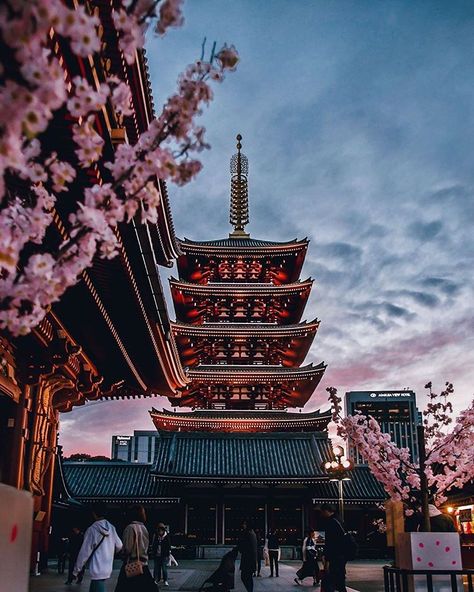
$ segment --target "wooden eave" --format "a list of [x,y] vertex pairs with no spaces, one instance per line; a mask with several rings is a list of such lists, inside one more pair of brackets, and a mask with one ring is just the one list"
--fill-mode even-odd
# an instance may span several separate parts
[[172,290],[179,291],[192,295],[199,295],[210,296],[214,295],[247,296],[251,297],[260,296],[277,296],[292,294],[300,294],[311,289],[314,281],[310,277],[306,280],[289,284],[283,284],[279,285],[258,283],[260,284],[242,283],[223,283],[219,282],[204,284],[197,284],[176,279],[177,278],[170,278],[170,285]]
[[172,330],[176,336],[197,337],[204,337],[209,336],[224,337],[228,336],[237,337],[277,338],[304,337],[308,335],[314,335],[318,330],[320,322],[317,318],[313,321],[309,322],[304,322],[292,325],[279,325],[272,323],[205,323],[201,325],[194,325],[178,322],[171,322],[171,326]]
[[306,430],[307,431],[316,431],[327,428],[327,424],[331,421],[331,413],[292,413],[280,410],[248,411],[237,410],[213,411],[201,412],[197,411],[189,412],[172,412],[164,410],[161,412],[156,409],[151,409],[150,415],[158,431],[180,431],[184,430],[191,431],[252,431],[277,431],[281,432]]
[[[143,393],[170,394],[178,387],[185,385],[186,381],[169,328],[169,323],[159,280],[156,265],[159,257],[167,263],[174,256],[173,252],[166,253],[165,245],[171,241],[171,230],[168,239],[162,240],[158,226],[146,229],[149,250],[146,254],[133,222],[116,229],[120,255],[111,261],[96,259],[79,284],[67,291],[63,299],[54,308],[75,340],[84,346],[108,382],[114,382],[118,377]],[[127,66],[117,44],[117,37],[111,26],[110,2],[97,0],[106,43],[106,51],[112,65],[111,70],[130,84],[135,114],[125,119],[126,137],[133,143],[147,126],[152,113],[146,85],[143,78],[143,63],[139,60],[131,67]],[[78,70],[93,84],[99,84],[105,77],[102,64],[92,58],[72,60],[66,53],[65,57],[59,56],[70,77]],[[110,156],[116,139],[117,121],[107,104],[95,119],[98,129],[105,141],[104,154]],[[64,222],[69,214],[67,200],[60,200],[55,218],[56,228],[63,239],[68,238]],[[104,172],[100,162],[78,178],[79,187],[84,176],[100,181]],[[163,228],[172,228],[172,222],[162,200],[160,215]],[[59,131],[70,139],[69,123],[61,121]],[[56,44],[55,51],[61,52],[61,44]],[[70,140],[65,146],[73,146]]]
[[306,366],[297,368],[290,368],[278,366],[266,366],[262,365],[258,366],[245,365],[219,366],[220,365],[201,366],[197,368],[188,369],[187,374],[188,378],[196,382],[202,381],[211,384],[218,384],[229,383],[239,385],[258,382],[267,384],[274,383],[301,381],[311,380],[322,376],[326,368],[325,363],[321,363],[316,366],[310,364]]
[[185,238],[179,240],[179,244],[182,251],[185,255],[199,255],[203,256],[210,255],[222,257],[249,255],[254,255],[260,257],[267,255],[284,255],[288,253],[297,253],[306,250],[309,243],[309,239],[300,240],[296,239],[292,241],[277,243],[279,242],[261,241],[262,245],[251,244],[247,246],[239,244],[237,240],[228,239],[223,239],[224,244],[220,246],[219,241],[195,241]]

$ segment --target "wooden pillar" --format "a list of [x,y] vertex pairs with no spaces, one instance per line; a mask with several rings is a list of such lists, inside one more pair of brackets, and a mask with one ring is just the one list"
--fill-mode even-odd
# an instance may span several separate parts
[[9,479],[9,484],[19,489],[27,488],[27,484],[25,484],[26,448],[28,433],[28,421],[29,411],[32,407],[33,388],[29,386],[23,387],[19,402],[17,406],[15,417],[13,418],[14,424],[13,428],[12,457],[11,467]]
[[385,503],[387,535],[387,546],[395,548],[395,564],[399,565],[398,558],[398,544],[399,534],[405,531],[403,502],[386,501]]
[[58,419],[59,414],[54,408],[54,398],[57,393],[66,389],[73,389],[74,385],[72,381],[60,375],[51,375],[41,379],[36,392],[30,425],[31,429],[28,451],[27,476],[27,485],[34,496],[34,516],[31,557],[31,568],[33,573],[37,572],[39,568],[47,570],[47,556],[49,544],[49,534],[53,489]]

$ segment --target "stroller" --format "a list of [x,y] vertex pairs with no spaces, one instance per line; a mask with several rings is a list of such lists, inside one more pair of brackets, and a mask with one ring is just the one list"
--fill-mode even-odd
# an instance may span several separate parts
[[[200,587],[199,592],[228,592],[234,588],[235,561],[238,554],[238,549],[234,548],[223,556],[218,568],[215,571]],[[205,586],[210,583],[210,588]]]

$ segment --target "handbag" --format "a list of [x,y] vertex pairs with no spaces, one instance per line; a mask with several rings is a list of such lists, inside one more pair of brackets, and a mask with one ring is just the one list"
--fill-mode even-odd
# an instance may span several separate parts
[[138,535],[137,531],[133,528],[135,536],[136,548],[136,553],[137,559],[134,561],[130,561],[130,558],[127,558],[127,561],[124,566],[124,571],[127,578],[131,578],[136,577],[144,573],[143,569],[143,565],[139,558],[139,554]]
[[169,568],[170,567],[174,567],[173,566],[177,567],[178,565],[178,563],[173,555],[170,553],[167,564]]

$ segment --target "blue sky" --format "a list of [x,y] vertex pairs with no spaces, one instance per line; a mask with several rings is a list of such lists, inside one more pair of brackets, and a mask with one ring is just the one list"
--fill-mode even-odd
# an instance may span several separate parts
[[[468,2],[301,0],[189,0],[185,4],[186,25],[162,39],[150,37],[147,46],[156,107],[173,91],[179,71],[199,56],[203,38],[235,44],[242,58],[237,70],[215,89],[215,100],[201,118],[213,149],[202,156],[204,168],[198,179],[185,188],[169,187],[177,235],[197,239],[219,238],[228,235],[229,160],[234,150],[236,133],[242,133],[244,150],[250,160],[250,233],[255,237],[281,241],[308,236],[311,241],[303,276],[313,276],[315,284],[305,317],[323,320],[308,360],[329,363],[325,379],[307,409],[324,405],[328,383],[343,390],[413,387],[423,403],[423,385],[430,379],[439,389],[447,379],[455,383],[458,409],[473,395],[474,204],[474,4]],[[79,449],[110,450],[109,435],[152,427],[147,413],[151,400],[92,404],[62,417],[63,442],[67,452]],[[76,436],[88,425],[87,445]],[[104,404],[108,406],[109,425],[103,426]],[[157,399],[155,407],[167,402]]]

